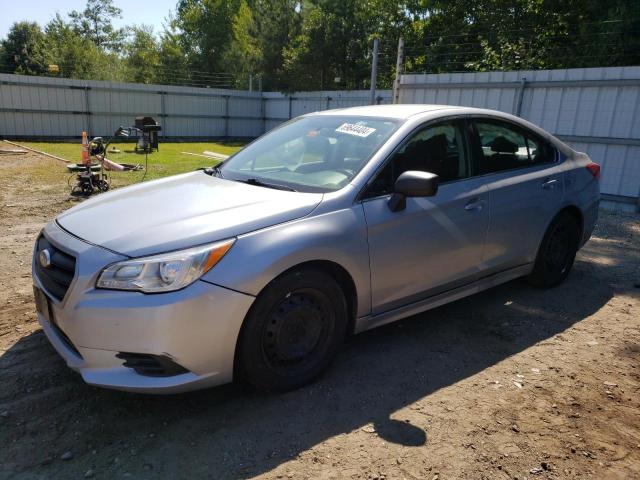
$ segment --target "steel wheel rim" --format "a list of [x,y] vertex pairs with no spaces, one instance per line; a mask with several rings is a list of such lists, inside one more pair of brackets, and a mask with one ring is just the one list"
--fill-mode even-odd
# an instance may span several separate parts
[[279,302],[271,311],[266,319],[262,334],[262,350],[264,358],[271,367],[281,373],[287,373],[298,369],[307,367],[319,358],[322,351],[326,348],[334,316],[330,299],[320,292],[310,289],[300,289],[291,292]]

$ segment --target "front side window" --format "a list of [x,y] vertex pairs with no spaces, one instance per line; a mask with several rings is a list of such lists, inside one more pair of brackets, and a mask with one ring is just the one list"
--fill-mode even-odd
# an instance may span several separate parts
[[221,169],[224,178],[269,186],[286,187],[297,191],[310,192],[327,192],[337,190],[348,184],[352,179],[366,164],[377,150],[385,143],[400,124],[399,120],[371,117],[317,115],[296,119],[262,137],[239,152],[224,163]]
[[553,149],[546,143],[528,132],[513,125],[498,121],[486,121],[476,120],[475,125],[482,154],[479,167],[480,173],[492,173],[545,163],[554,161]]
[[448,121],[425,127],[410,137],[401,148],[397,151],[371,184],[366,194],[368,198],[392,193],[394,184],[400,174],[406,171],[421,171],[433,173],[439,176],[440,183],[461,179],[469,176],[469,169],[464,147],[463,134],[456,121]]

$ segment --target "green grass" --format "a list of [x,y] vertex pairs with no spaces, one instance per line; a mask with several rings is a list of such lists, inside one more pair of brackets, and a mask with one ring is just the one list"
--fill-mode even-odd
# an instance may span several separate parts
[[[204,150],[229,155],[234,153],[245,145],[240,142],[201,143],[161,143],[159,150],[148,154],[148,170],[145,177],[144,171],[122,172],[111,172],[112,178],[112,186],[117,187],[139,182],[144,176],[145,181],[171,175],[193,171],[200,167],[214,166],[218,161],[213,159],[185,154],[181,152],[201,154]],[[81,147],[79,143],[21,142],[16,142],[22,145],[61,157],[72,163],[81,163]],[[121,153],[108,153],[106,157],[115,162],[145,165],[145,153],[135,153],[133,143],[112,143],[108,148],[116,147]],[[32,173],[44,180],[52,181],[59,176],[57,171],[49,171],[51,164],[43,164],[42,172],[38,169]],[[66,166],[59,162],[54,168],[59,168],[61,173],[67,174]]]

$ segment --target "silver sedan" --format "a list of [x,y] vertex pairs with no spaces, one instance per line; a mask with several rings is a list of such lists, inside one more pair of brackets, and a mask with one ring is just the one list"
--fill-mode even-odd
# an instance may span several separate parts
[[32,271],[38,318],[49,340],[70,366],[89,384],[124,390],[159,393],[184,391],[238,380],[260,389],[284,390],[299,387],[325,371],[345,337],[449,302],[525,275],[537,287],[553,287],[567,278],[578,249],[589,239],[598,214],[600,166],[545,131],[517,117],[493,111],[440,105],[390,105],[333,110],[299,117],[267,133],[218,166],[112,191],[72,208],[45,226],[35,245]]

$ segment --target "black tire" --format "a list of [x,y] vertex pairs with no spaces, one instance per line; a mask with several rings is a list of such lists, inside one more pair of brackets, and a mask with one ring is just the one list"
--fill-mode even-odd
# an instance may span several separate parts
[[571,270],[578,249],[580,230],[579,222],[570,212],[562,212],[556,216],[547,229],[539,248],[532,273],[527,278],[528,282],[536,287],[547,288],[557,286],[565,280]]
[[92,195],[94,189],[92,184],[90,183],[83,183],[80,187],[83,196],[88,197]]
[[283,275],[272,282],[258,297],[247,316],[241,330],[236,357],[236,371],[239,381],[259,390],[274,390],[283,391],[297,388],[313,380],[329,366],[345,336],[348,322],[347,307],[344,294],[337,282],[328,274],[313,270],[300,270]]

